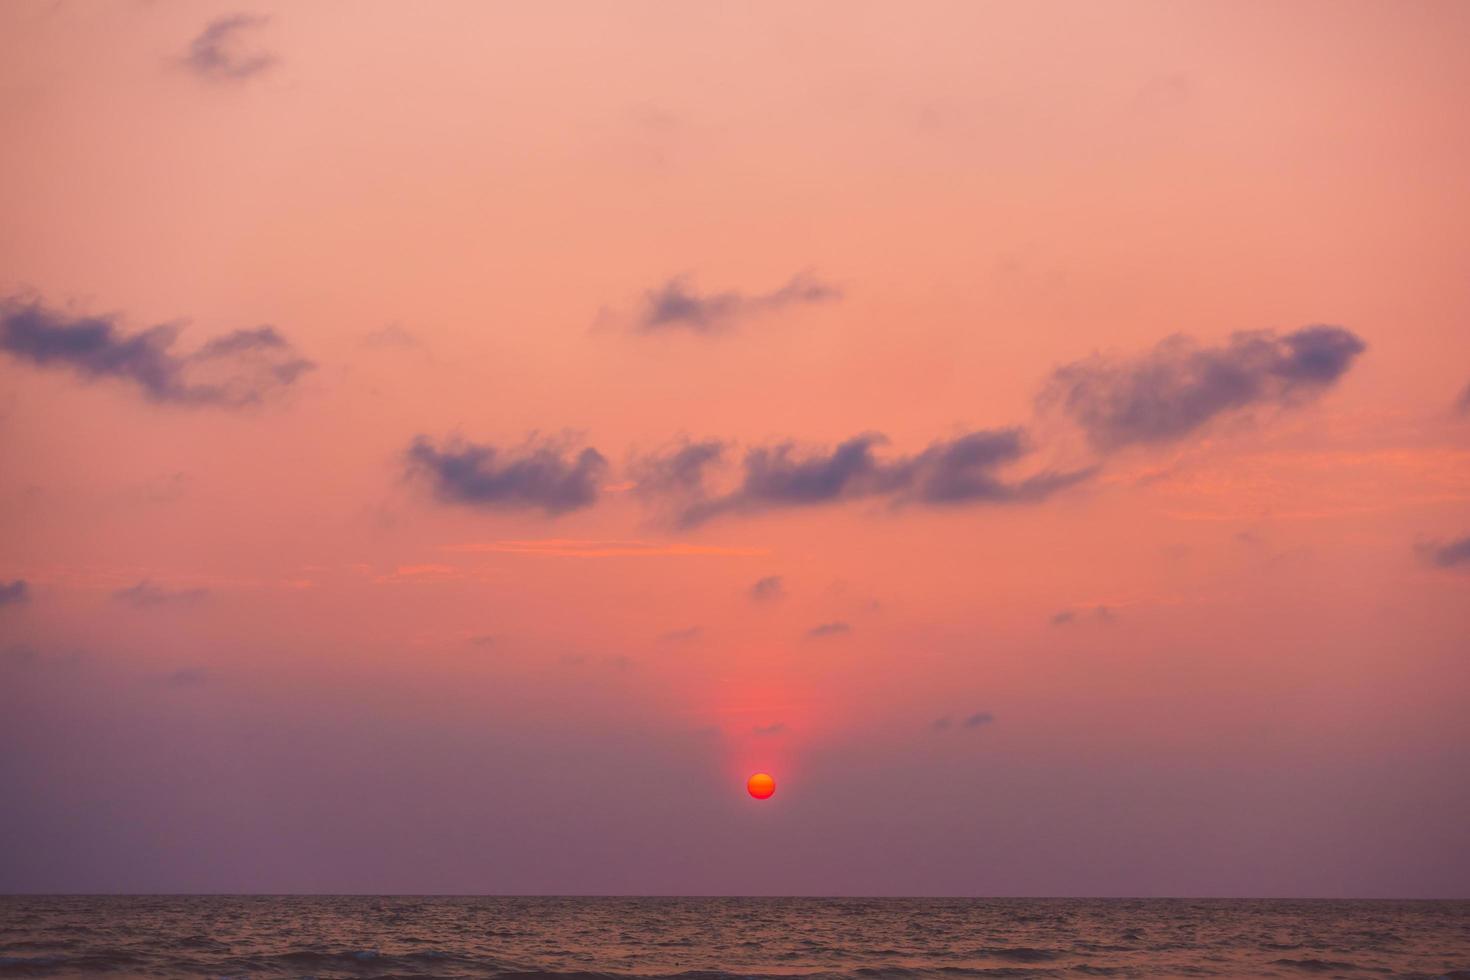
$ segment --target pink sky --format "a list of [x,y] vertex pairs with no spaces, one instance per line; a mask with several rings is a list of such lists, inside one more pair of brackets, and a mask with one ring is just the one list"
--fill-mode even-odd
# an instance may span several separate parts
[[[1469,8],[1459,3],[208,4],[13,2],[0,13],[0,890],[1459,896],[1470,879],[1470,221]],[[777,796],[758,804],[742,788],[758,767],[776,774]]]

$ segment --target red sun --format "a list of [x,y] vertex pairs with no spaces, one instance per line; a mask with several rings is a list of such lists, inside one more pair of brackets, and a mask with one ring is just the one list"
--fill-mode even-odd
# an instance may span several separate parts
[[775,782],[772,776],[764,772],[757,772],[749,777],[747,784],[747,789],[751,796],[757,799],[767,799],[775,793]]

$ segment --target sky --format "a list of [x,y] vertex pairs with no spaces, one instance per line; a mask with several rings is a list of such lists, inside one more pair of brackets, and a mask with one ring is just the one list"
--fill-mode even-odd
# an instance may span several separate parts
[[[0,891],[1470,897],[1470,152],[1468,6],[1457,2],[624,4],[19,2],[0,10]],[[777,780],[770,801],[744,793],[757,769]]]

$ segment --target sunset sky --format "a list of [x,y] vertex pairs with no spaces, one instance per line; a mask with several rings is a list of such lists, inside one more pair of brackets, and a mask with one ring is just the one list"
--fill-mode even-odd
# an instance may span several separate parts
[[[0,4],[0,892],[117,891],[1466,897],[1470,876],[1470,318],[1470,5],[1458,2],[1126,3],[207,3],[38,1]],[[775,775],[775,797],[751,800],[744,779],[759,768]]]

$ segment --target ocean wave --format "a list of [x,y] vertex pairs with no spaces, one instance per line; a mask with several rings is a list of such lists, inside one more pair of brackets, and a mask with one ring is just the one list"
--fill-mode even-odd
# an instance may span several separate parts
[[288,897],[109,898],[0,896],[0,978],[142,978],[247,977],[253,980],[310,976],[334,980],[460,978],[471,980],[1072,980],[1088,977],[1384,976],[1470,980],[1470,903],[1312,903],[1036,900],[978,901],[667,900]]
[[1271,962],[1275,965],[1285,966],[1308,972],[1355,971],[1365,969],[1357,964],[1346,962],[1309,958],[1301,959],[1280,958]]

